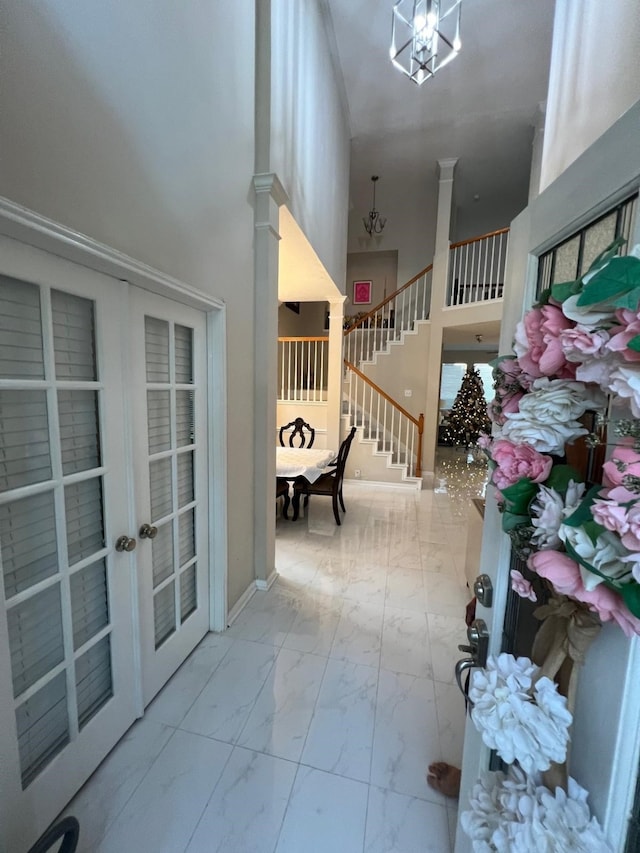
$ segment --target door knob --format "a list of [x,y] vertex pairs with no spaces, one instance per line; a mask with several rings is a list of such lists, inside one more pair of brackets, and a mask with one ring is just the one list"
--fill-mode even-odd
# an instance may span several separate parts
[[140,538],[144,538],[153,539],[157,534],[157,527],[146,523],[140,527],[139,534]]
[[486,574],[481,574],[476,579],[474,583],[473,590],[476,597],[480,604],[488,608],[492,607],[493,588],[490,576]]
[[117,540],[115,544],[115,549],[120,552],[124,551],[129,552],[133,551],[136,546],[136,538],[131,538],[126,535],[121,535]]

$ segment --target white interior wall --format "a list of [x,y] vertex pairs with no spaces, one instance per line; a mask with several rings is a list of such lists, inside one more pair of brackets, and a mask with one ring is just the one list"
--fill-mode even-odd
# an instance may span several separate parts
[[346,257],[349,166],[349,132],[346,107],[343,102],[341,84],[332,60],[329,39],[317,0],[272,0],[271,72],[272,76],[271,117],[271,170],[278,175],[289,197],[288,207],[325,268],[339,289],[344,292]]
[[541,178],[541,190],[549,185],[608,128],[640,98],[640,9],[637,0],[610,0],[605,5],[599,0],[563,0],[556,4]]
[[254,382],[253,355],[253,272],[253,216],[251,186],[254,156],[254,99],[253,36],[254,2],[237,0],[232,11],[212,1],[184,4],[152,0],[129,3],[107,0],[70,3],[59,0],[23,0],[1,6],[2,59],[0,129],[0,194],[226,301],[227,307],[228,349],[228,459],[230,471],[228,495],[229,541],[229,604],[233,604],[253,578],[252,540],[246,536],[246,510],[252,498],[251,432]]

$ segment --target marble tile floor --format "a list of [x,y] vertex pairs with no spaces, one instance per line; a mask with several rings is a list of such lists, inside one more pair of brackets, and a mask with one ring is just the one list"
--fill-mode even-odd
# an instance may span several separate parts
[[465,707],[452,678],[458,643],[465,641],[464,609],[470,595],[464,584],[465,528],[468,497],[483,494],[486,473],[483,463],[458,449],[439,452],[437,490],[425,492],[345,483],[346,516],[341,527],[335,526],[330,501],[312,497],[305,519],[276,522],[276,564],[280,577],[268,592],[257,592],[227,633],[206,637],[66,809],[78,817],[81,827],[80,853],[448,853],[453,850],[457,804],[433,792],[424,781],[427,764],[438,759],[460,765]]

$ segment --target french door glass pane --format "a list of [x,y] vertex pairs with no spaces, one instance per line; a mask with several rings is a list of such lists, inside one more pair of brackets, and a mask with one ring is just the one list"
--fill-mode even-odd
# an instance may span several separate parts
[[102,560],[82,569],[72,575],[70,582],[72,612],[73,616],[73,633],[74,649],[81,647],[108,624],[109,618],[107,575],[106,562]]
[[555,264],[552,283],[559,283],[573,280],[577,277],[578,259],[580,243],[580,236],[576,237],[568,241],[557,249],[555,257]]
[[146,381],[163,383],[169,382],[169,322],[146,316],[145,321]]
[[181,446],[193,444],[194,440],[194,396],[192,391],[176,391],[176,438],[177,446]]
[[149,455],[170,449],[171,443],[170,400],[170,391],[150,391],[147,394],[148,427],[149,449]]
[[175,630],[175,594],[174,581],[171,581],[168,585],[154,595],[154,618],[155,644],[156,650]]
[[179,454],[177,458],[178,499],[178,507],[182,507],[194,500],[194,486],[193,451],[188,451]]
[[0,275],[0,379],[44,379],[44,366],[40,300],[40,292],[38,286]]
[[189,560],[195,556],[195,527],[194,510],[190,509],[183,513],[179,517],[179,550],[180,566],[186,564]]
[[67,475],[99,467],[101,463],[100,443],[99,438],[98,393],[90,390],[64,390],[58,392],[58,403],[63,473]]
[[72,565],[101,550],[104,546],[103,505],[102,482],[101,477],[95,477],[65,486],[65,499],[67,542],[69,564]]
[[153,578],[153,587],[155,588],[173,573],[173,522],[169,522],[159,527],[156,535],[152,542]]
[[91,300],[52,289],[51,298],[56,379],[61,380],[90,381],[97,379],[96,368],[94,312],[94,304]]
[[597,256],[602,252],[614,241],[616,232],[617,214],[614,212],[598,221],[585,231],[580,275],[585,274]]
[[0,390],[0,492],[18,488],[51,479],[52,475],[46,390],[12,390]]
[[7,613],[14,696],[17,697],[64,660],[63,629],[60,589],[60,584],[56,584],[9,609]]
[[35,777],[49,762],[52,758],[66,746],[70,739],[67,706],[66,673],[61,672],[16,709],[16,719],[23,788],[26,788]]
[[181,622],[184,622],[188,616],[196,610],[197,606],[196,564],[194,563],[181,574],[180,581],[180,589],[181,603],[180,608]]
[[175,382],[189,384],[193,382],[193,332],[191,328],[186,327],[179,325],[175,325]]
[[172,512],[172,481],[171,458],[167,457],[151,462],[149,468],[150,490],[151,514],[152,521],[156,521]]
[[4,582],[5,596],[8,599],[58,572],[58,560],[54,500],[53,490],[35,495],[0,505],[0,555]]
[[75,669],[78,719],[80,729],[89,721],[113,694],[110,643],[110,636],[105,636],[77,659]]

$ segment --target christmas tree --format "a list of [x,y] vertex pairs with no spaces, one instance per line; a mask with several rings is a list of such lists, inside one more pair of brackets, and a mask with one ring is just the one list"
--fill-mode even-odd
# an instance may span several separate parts
[[478,371],[469,367],[463,379],[462,383],[451,410],[442,430],[443,444],[470,446],[475,444],[480,432],[490,433],[491,425],[487,413],[487,407],[481,378]]

